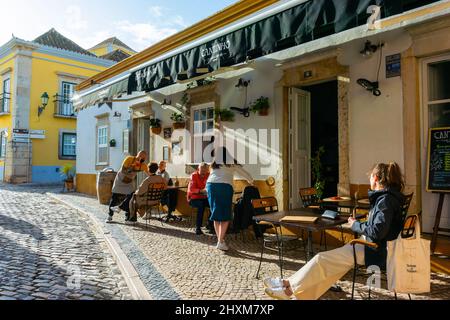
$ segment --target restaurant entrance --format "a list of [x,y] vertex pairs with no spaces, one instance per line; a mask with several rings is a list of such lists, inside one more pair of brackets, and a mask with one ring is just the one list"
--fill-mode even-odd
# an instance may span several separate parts
[[[311,99],[311,123],[310,127],[311,145],[311,158],[315,156],[317,151],[323,147],[324,152],[320,159],[323,167],[322,176],[325,180],[325,184],[323,196],[328,197],[334,196],[338,194],[339,172],[339,151],[338,96],[338,81],[330,81],[314,85],[302,87],[302,89],[310,93]],[[313,179],[310,180],[314,183]]]

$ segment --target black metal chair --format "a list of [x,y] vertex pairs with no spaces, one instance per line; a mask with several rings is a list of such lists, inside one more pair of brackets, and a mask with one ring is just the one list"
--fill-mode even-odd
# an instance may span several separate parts
[[[266,249],[279,252],[278,253],[279,262],[281,278],[283,278],[283,251],[284,243],[292,241],[299,240],[299,236],[282,235],[282,228],[273,224],[265,222],[258,223],[258,227],[262,227],[261,229],[263,237],[262,241],[262,245],[260,261],[257,273],[255,278],[259,279],[259,274],[261,267],[264,253],[264,249]],[[278,212],[278,203],[275,197],[269,197],[268,198],[254,199],[252,200],[252,204],[254,211],[255,216],[266,214],[274,213]],[[268,231],[273,229],[274,233],[268,233]],[[269,244],[273,244],[273,247],[269,246]]]
[[[145,210],[145,215],[146,227],[148,227],[150,223],[149,222],[151,218],[152,214],[152,209],[157,208],[158,210],[159,218],[162,222],[161,198],[162,200],[164,190],[166,189],[166,185],[163,183],[155,183],[148,186],[148,190],[145,194],[141,195],[135,195],[132,200],[136,213],[140,210]],[[141,200],[145,199],[144,204],[139,204],[140,200]]]

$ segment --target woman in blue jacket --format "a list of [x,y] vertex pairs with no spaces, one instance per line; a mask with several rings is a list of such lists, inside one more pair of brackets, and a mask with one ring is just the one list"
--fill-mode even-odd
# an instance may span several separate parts
[[[374,265],[385,269],[387,253],[387,242],[397,238],[402,228],[402,213],[401,209],[405,199],[403,194],[404,184],[402,173],[397,163],[383,164],[385,163],[376,164],[370,174],[370,181],[371,189],[369,197],[371,207],[367,222],[360,222],[352,218],[348,220],[353,231],[361,235],[364,240],[378,244],[378,249],[373,249],[360,245],[356,245],[357,264],[369,266]],[[296,298],[302,300],[318,300],[337,281],[354,267],[353,247],[349,244],[340,248],[318,254],[297,272],[288,279],[268,278],[264,280],[266,294],[276,299],[285,300]]]

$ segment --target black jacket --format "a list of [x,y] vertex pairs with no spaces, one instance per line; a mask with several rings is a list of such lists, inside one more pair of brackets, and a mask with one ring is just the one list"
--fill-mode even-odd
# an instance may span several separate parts
[[401,208],[405,200],[404,196],[400,191],[393,189],[384,189],[386,190],[374,191],[369,192],[370,208],[369,216],[367,222],[355,222],[352,227],[352,231],[365,236],[367,241],[376,243],[379,249],[372,249],[365,246],[365,260],[366,266],[376,265],[383,269],[386,269],[387,249],[387,241],[395,240],[398,236],[402,229],[403,225]]
[[247,186],[244,190],[241,198],[237,202],[234,208],[233,231],[236,232],[247,229],[250,226],[254,224],[253,215],[254,217],[254,212],[252,204],[252,199],[260,199],[260,194],[258,188],[251,186]]

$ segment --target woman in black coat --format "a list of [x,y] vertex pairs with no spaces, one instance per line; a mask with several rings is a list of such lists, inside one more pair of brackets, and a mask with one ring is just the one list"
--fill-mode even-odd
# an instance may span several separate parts
[[[405,199],[402,193],[404,186],[403,176],[397,163],[385,164],[381,163],[374,166],[370,174],[370,181],[371,189],[369,196],[371,206],[367,222],[359,222],[353,218],[349,218],[349,223],[353,231],[361,235],[364,240],[378,244],[378,249],[372,249],[359,245],[355,246],[358,264],[369,266],[375,265],[384,269],[386,265],[387,249],[386,251],[387,242],[397,238],[403,226],[401,209]],[[287,300],[295,298],[303,300],[317,300],[335,283],[354,267],[353,247],[349,244],[340,248],[318,254],[303,267],[288,279],[268,278],[264,280],[266,294],[276,299]]]

